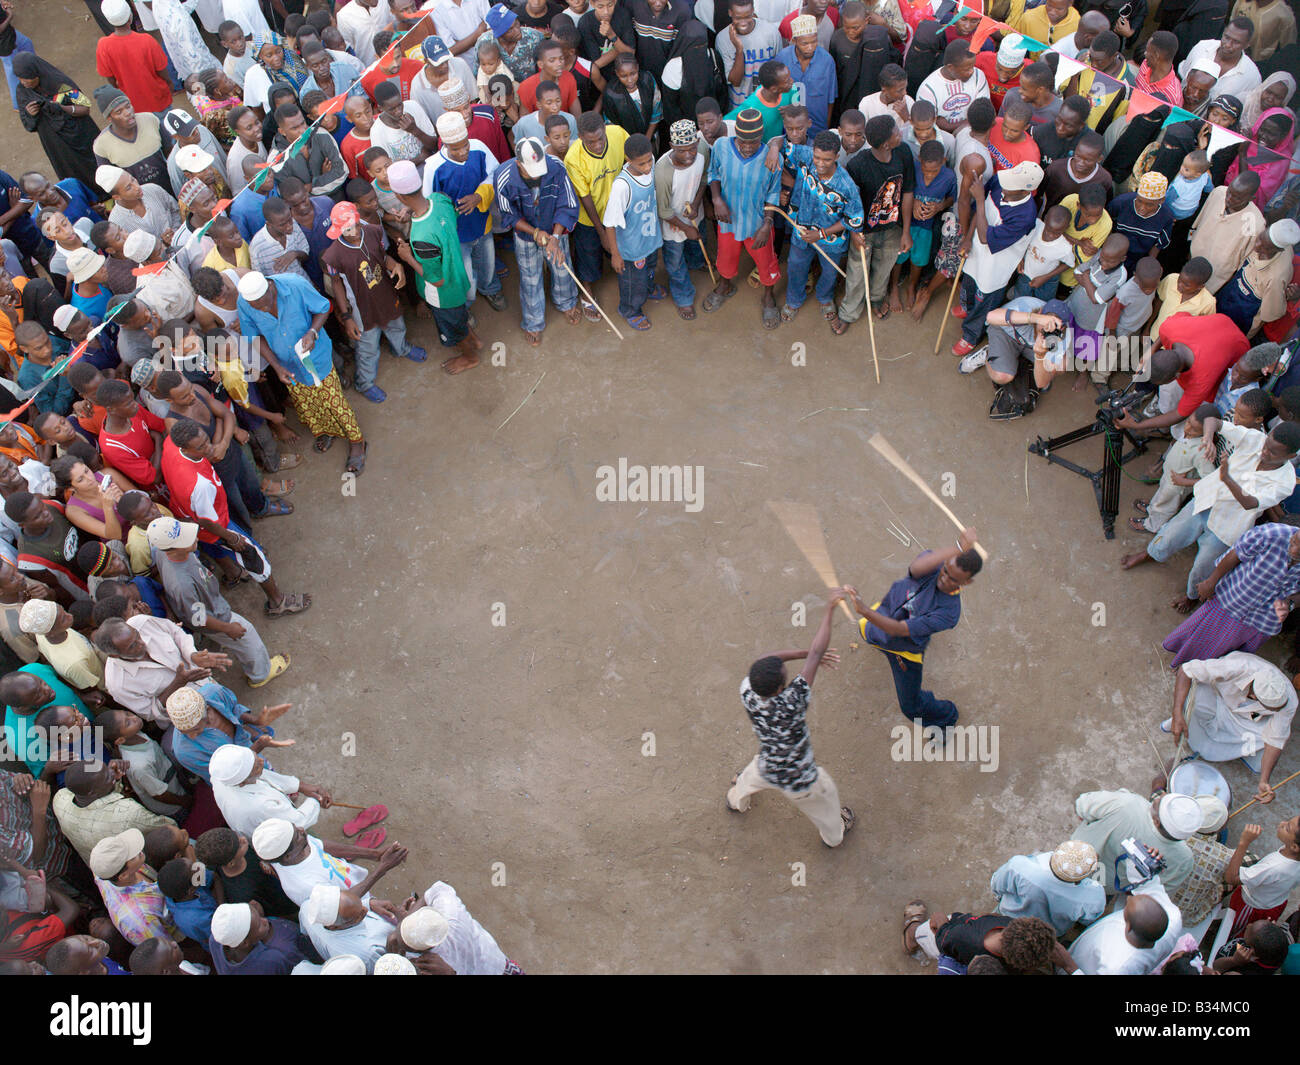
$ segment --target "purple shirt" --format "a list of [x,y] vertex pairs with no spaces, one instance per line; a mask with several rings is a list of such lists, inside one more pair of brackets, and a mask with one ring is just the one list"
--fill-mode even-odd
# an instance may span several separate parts
[[1281,625],[1273,608],[1274,601],[1300,592],[1300,563],[1292,563],[1289,557],[1289,543],[1297,530],[1289,525],[1270,523],[1257,526],[1244,534],[1233,548],[1240,561],[1216,586],[1215,595],[1221,607],[1234,618],[1269,636],[1279,633]]
[[268,918],[273,930],[267,941],[257,944],[240,963],[232,963],[226,960],[223,946],[210,937],[208,945],[217,975],[289,975],[293,967],[300,961],[313,959],[315,954],[305,936],[300,933],[297,923],[280,918]]

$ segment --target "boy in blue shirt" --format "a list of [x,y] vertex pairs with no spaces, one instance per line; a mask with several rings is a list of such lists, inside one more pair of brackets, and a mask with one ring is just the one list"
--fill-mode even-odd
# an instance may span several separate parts
[[911,308],[922,272],[929,264],[933,249],[933,233],[935,222],[954,202],[958,186],[954,170],[945,164],[945,149],[937,139],[921,144],[916,160],[911,229],[912,245],[910,251],[900,254],[891,272],[890,287],[893,300],[899,302],[899,285],[903,264],[911,262],[901,299],[902,306]]
[[187,857],[176,857],[165,863],[158,872],[157,881],[158,887],[167,899],[167,907],[178,930],[199,944],[206,944],[211,934],[211,920],[218,904],[209,887],[213,873]]
[[652,325],[643,312],[644,301],[664,299],[666,291],[653,282],[662,239],[653,171],[655,160],[651,141],[643,134],[635,134],[627,138],[625,146],[625,165],[613,181],[602,221],[612,264],[618,276],[619,294],[619,312],[634,329],[647,330]]
[[954,726],[959,716],[952,701],[936,699],[933,693],[921,689],[924,653],[932,634],[955,627],[961,615],[959,591],[979,573],[983,562],[975,547],[976,537],[974,529],[963,529],[958,546],[923,553],[912,562],[906,577],[894,583],[882,601],[867,608],[852,586],[843,589],[862,618],[858,625],[865,641],[883,652],[892,671],[900,708],[908,719],[919,720],[922,728]]

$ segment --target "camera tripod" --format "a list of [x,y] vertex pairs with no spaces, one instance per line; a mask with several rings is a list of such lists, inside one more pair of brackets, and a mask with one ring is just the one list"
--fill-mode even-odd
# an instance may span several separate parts
[[[1117,427],[1114,422],[1115,412],[1103,406],[1092,423],[1056,437],[1044,440],[1041,436],[1027,450],[1090,480],[1093,485],[1103,526],[1104,535],[1107,540],[1114,539],[1114,523],[1118,512],[1121,466],[1147,451],[1147,442],[1136,437],[1128,430]],[[1055,454],[1057,450],[1099,434],[1103,436],[1103,465],[1094,472]],[[1134,447],[1126,454],[1122,451],[1127,440]]]

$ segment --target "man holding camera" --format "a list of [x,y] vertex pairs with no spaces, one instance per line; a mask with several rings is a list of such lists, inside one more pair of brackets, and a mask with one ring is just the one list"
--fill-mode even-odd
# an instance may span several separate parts
[[[983,365],[995,387],[995,393],[989,416],[996,420],[1009,420],[1023,416],[1033,410],[1042,393],[1050,388],[1052,379],[1066,368],[1066,357],[1073,349],[1073,318],[1065,302],[1060,300],[1043,301],[1031,296],[1017,298],[987,315],[988,341],[986,346],[964,357],[959,364],[960,373],[971,374]],[[1014,401],[1007,389],[1016,378],[1021,358],[1033,365],[1033,382],[1025,402]]]

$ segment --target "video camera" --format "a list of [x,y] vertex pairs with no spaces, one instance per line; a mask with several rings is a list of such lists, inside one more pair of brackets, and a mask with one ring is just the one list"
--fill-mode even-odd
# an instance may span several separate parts
[[[1148,882],[1156,876],[1165,868],[1167,863],[1162,858],[1158,857],[1146,846],[1138,843],[1134,837],[1129,837],[1120,842],[1124,853],[1116,863],[1115,871],[1116,891],[1124,891]],[[1122,881],[1121,868],[1124,861],[1131,863],[1131,873],[1127,884]]]
[[1138,391],[1132,382],[1123,389],[1114,389],[1099,396],[1096,401],[1099,408],[1097,418],[1108,425],[1113,425],[1114,420],[1126,412],[1134,411],[1150,398],[1150,391]]

